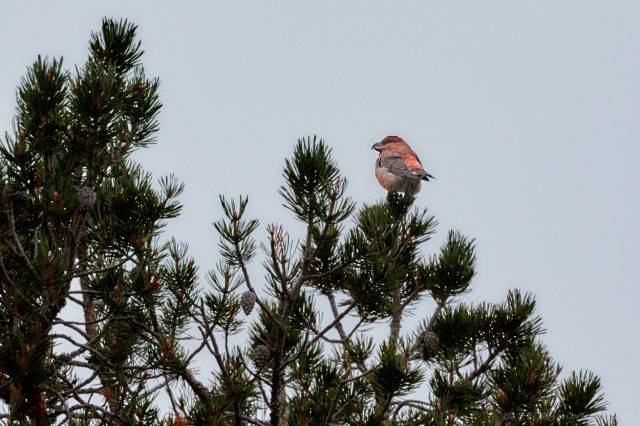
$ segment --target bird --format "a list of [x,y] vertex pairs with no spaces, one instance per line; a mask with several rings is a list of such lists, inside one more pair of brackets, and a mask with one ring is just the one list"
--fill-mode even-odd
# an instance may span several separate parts
[[401,137],[391,135],[386,137],[379,142],[373,144],[372,149],[378,151],[379,155],[375,163],[375,176],[382,187],[388,191],[395,192],[399,192],[410,195],[417,194],[421,187],[421,180],[428,181],[435,178],[425,171],[420,160],[417,155],[412,149]]

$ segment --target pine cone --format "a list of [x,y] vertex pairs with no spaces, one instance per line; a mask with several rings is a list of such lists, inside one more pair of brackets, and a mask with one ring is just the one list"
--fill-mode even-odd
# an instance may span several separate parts
[[271,352],[267,346],[263,345],[259,345],[254,348],[253,355],[253,360],[254,366],[258,369],[263,368],[268,360],[269,360],[271,356]]
[[242,294],[240,301],[241,306],[244,312],[247,317],[251,313],[254,307],[257,298],[255,293],[251,291],[247,291]]
[[514,413],[512,412],[508,412],[503,415],[503,421],[512,421],[516,418]]
[[89,211],[94,204],[96,199],[96,195],[94,190],[88,186],[82,186],[78,191],[78,195],[79,201],[78,208],[80,212],[85,212]]
[[421,337],[422,341],[422,356],[423,360],[427,361],[432,358],[435,354],[439,343],[439,339],[437,335],[431,331],[429,329],[423,333]]

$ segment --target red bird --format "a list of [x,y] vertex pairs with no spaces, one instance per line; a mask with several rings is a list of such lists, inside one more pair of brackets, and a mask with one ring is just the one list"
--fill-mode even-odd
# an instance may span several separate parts
[[400,192],[411,195],[418,193],[421,186],[421,180],[429,181],[429,179],[434,177],[425,171],[417,155],[403,139],[397,136],[387,136],[381,141],[374,144],[372,148],[380,153],[375,165],[375,174],[377,179],[382,187],[389,191]]

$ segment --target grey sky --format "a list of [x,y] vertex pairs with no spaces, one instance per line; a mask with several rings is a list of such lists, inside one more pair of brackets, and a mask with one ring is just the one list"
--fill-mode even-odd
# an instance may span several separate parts
[[570,370],[590,369],[602,377],[610,408],[618,413],[623,424],[640,424],[638,397],[638,264],[640,232],[640,204],[638,200],[640,134],[640,1],[535,1],[383,2],[363,0],[318,2],[286,1],[185,2],[131,1],[34,1],[6,2],[1,9],[0,130],[9,130],[15,105],[15,86],[38,53],[64,57],[68,69],[85,61],[89,33],[98,29],[102,16],[125,17],[139,25],[147,74],[160,77],[163,107],[158,144],[136,157],[158,176],[174,172],[186,185],[184,213],[167,231],[188,243],[203,272],[216,261],[216,238],[210,225],[219,215],[217,194],[249,194],[251,212],[264,224],[275,221],[292,222],[277,195],[282,165],[298,137],[316,133],[329,143],[350,184],[349,194],[358,202],[374,202],[384,196],[373,176],[374,153],[369,146],[389,133],[405,137],[437,180],[424,185],[418,203],[429,207],[440,223],[438,234],[426,251],[435,251],[451,227],[477,238],[478,275],[467,301],[500,301],[513,286],[535,293],[548,334],[543,339],[554,358]]

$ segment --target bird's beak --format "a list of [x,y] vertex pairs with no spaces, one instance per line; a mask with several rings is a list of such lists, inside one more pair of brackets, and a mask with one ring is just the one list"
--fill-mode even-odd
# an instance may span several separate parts
[[383,148],[384,146],[382,142],[378,142],[372,145],[372,149],[377,151],[380,152]]

